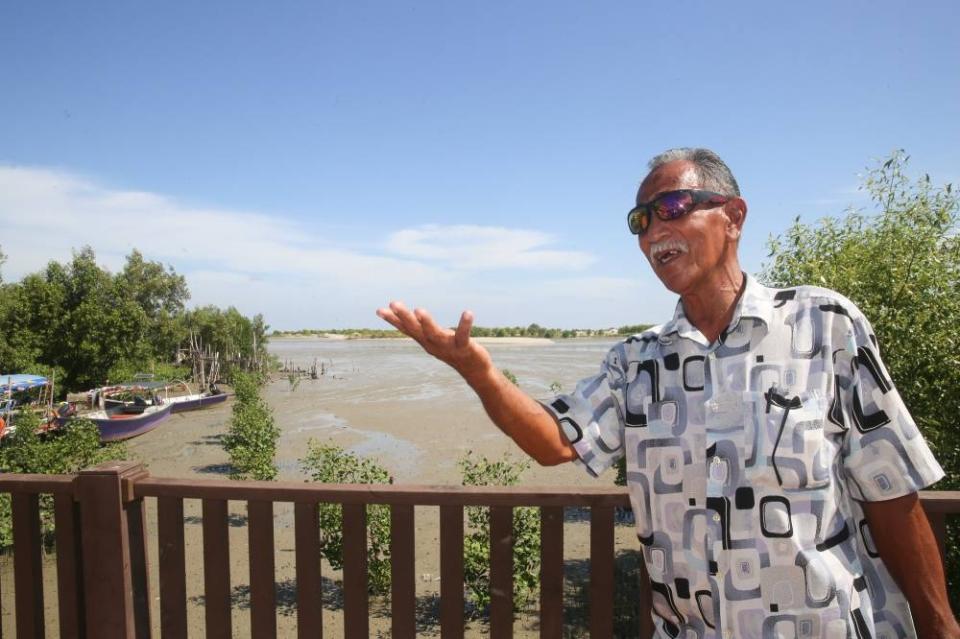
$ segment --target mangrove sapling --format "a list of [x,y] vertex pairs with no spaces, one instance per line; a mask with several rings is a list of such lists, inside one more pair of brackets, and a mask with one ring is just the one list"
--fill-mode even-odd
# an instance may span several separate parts
[[[513,509],[513,595],[514,611],[522,608],[535,596],[539,586],[540,546],[540,522],[539,509],[531,507],[522,507]],[[468,527],[464,541],[464,576],[469,600],[478,611],[485,611],[490,603],[490,512],[488,507],[468,506],[466,510]],[[471,451],[458,461],[464,486],[512,486],[518,483],[523,472],[530,467],[530,460],[515,461],[507,454],[498,461],[493,461],[484,456],[475,457]]]
[[[388,484],[393,482],[389,472],[374,460],[361,458],[331,443],[321,444],[311,440],[308,444],[307,455],[299,461],[302,467],[309,474],[312,481],[326,483],[353,484]],[[389,506],[372,504],[367,506],[367,519],[368,587],[372,594],[386,594],[390,589],[390,548],[391,520]],[[338,504],[319,504],[319,526],[321,533],[321,553],[334,569],[340,570],[343,566],[342,506]]]
[[274,461],[280,432],[274,421],[272,411],[260,395],[259,377],[254,374],[237,372],[233,377],[234,390],[236,399],[228,431],[223,440],[224,448],[228,452],[232,468],[231,479],[272,480],[276,478],[278,471]]

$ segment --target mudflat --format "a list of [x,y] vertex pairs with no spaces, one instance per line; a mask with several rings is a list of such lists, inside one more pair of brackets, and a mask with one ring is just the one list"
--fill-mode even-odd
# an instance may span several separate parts
[[[356,454],[378,460],[392,475],[396,484],[461,485],[457,461],[469,452],[495,459],[509,453],[515,461],[523,460],[523,453],[488,420],[479,401],[454,372],[420,352],[410,340],[305,340],[285,339],[270,346],[280,358],[308,365],[315,360],[322,362],[326,374],[315,380],[276,378],[262,391],[282,432],[277,457],[281,481],[304,481],[309,479],[299,463],[311,441],[330,442]],[[130,453],[145,464],[152,476],[203,479],[225,479],[230,468],[220,440],[228,427],[233,400],[201,411],[176,414],[158,428],[127,443]],[[503,343],[488,345],[497,363],[517,375],[520,385],[536,397],[550,397],[550,384],[572,390],[575,381],[596,371],[610,342],[545,344]],[[439,570],[438,509],[420,506],[416,510],[416,573],[418,577],[418,631],[428,635],[439,634],[438,617]],[[585,615],[589,548],[589,523],[585,513],[568,513],[565,535],[570,636],[587,635]],[[296,594],[292,505],[278,503],[275,507],[275,550],[279,636],[296,635]],[[230,554],[235,637],[249,637],[249,570],[245,502],[231,502]],[[189,623],[193,633],[203,636],[203,570],[200,502],[185,502]],[[547,469],[534,464],[524,473],[523,485],[586,486],[612,485],[613,474],[594,480],[573,463]],[[339,573],[323,562],[325,636],[343,636]],[[371,636],[389,636],[389,603],[384,597],[371,599]],[[149,548],[153,588],[157,589],[156,505],[148,502]],[[640,549],[630,525],[618,525],[617,548],[634,554]],[[515,625],[516,636],[536,636],[535,601],[533,614],[519,615]],[[468,622],[467,635],[479,637],[489,634],[481,618]],[[154,600],[154,626],[159,626],[159,604]]]

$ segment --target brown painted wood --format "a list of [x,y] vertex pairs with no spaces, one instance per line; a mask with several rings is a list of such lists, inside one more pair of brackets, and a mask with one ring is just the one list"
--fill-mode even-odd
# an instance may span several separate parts
[[396,639],[414,639],[416,632],[415,556],[414,506],[410,505],[392,505],[391,510],[391,540],[390,544],[391,564],[391,638]]
[[224,500],[206,499],[202,503],[204,571],[206,637],[210,639],[228,639],[232,636],[231,615],[231,600],[228,513],[228,502]]
[[75,481],[75,476],[69,475],[25,474],[5,473],[0,476],[0,492],[11,493],[69,495],[74,495],[76,490]]
[[513,509],[508,506],[492,506],[490,510],[490,631],[492,639],[510,639],[513,635]]
[[654,635],[654,625],[652,609],[652,590],[649,575],[647,571],[645,561],[640,561],[640,584],[639,591],[640,597],[638,614],[639,616],[639,635],[638,639],[653,639]]
[[921,503],[927,512],[942,512],[960,514],[960,491],[934,491],[922,491],[918,493]]
[[158,499],[158,542],[159,564],[160,614],[161,635],[165,639],[171,639],[187,636],[186,592],[184,514],[183,500],[178,498],[164,497]]
[[319,537],[318,504],[295,503],[295,530],[298,632],[298,639],[322,639],[322,591],[321,558]]
[[150,639],[151,628],[150,609],[149,574],[147,551],[146,516],[143,498],[131,501],[125,505],[125,517],[129,537],[130,571],[135,621],[135,636],[139,639]]
[[366,507],[362,504],[343,504],[343,548],[344,564],[343,575],[344,597],[344,628],[346,637],[355,638],[369,637],[368,607],[367,540]]
[[609,637],[613,635],[614,571],[614,508],[607,506],[596,506],[591,509],[590,547],[590,637]]
[[14,551],[14,578],[16,625],[17,638],[44,637],[44,608],[43,585],[41,556],[42,546],[39,511],[39,499],[37,495],[13,493],[12,498],[13,533]]
[[444,639],[462,639],[464,631],[464,508],[459,505],[442,505],[440,509],[440,568],[441,572],[440,593],[440,612],[441,634]]
[[561,639],[563,631],[563,596],[564,560],[563,555],[564,533],[563,526],[565,510],[561,507],[546,507],[541,509],[541,561],[540,584],[540,637],[544,639]]
[[58,595],[59,630],[61,639],[77,639],[83,635],[84,621],[84,611],[82,577],[82,568],[79,511],[71,494],[63,493],[54,496],[54,506]]
[[163,479],[151,477],[136,482],[133,489],[137,497],[173,496],[185,498],[303,502],[326,502],[352,504],[371,503],[380,504],[514,506],[579,506],[590,507],[594,505],[629,506],[628,496],[625,488],[556,487],[431,486],[378,484],[370,485],[340,484],[313,484],[309,483],[208,480]]
[[[136,637],[135,612],[133,593],[128,518],[122,504],[124,478],[141,477],[145,473],[142,464],[134,462],[107,462],[96,467],[82,471],[77,479],[76,494],[80,504],[84,600],[87,604],[85,616],[86,636],[107,639],[132,639]],[[97,605],[108,601],[111,605]]]
[[[12,491],[30,495],[49,492],[57,496],[58,548],[58,564],[61,636],[71,636],[70,605],[62,602],[73,598],[78,635],[99,636],[131,637],[133,610],[129,569],[136,569],[131,562],[129,541],[126,537],[130,524],[118,501],[148,495],[176,498],[197,497],[223,501],[231,497],[264,501],[283,500],[307,505],[322,498],[354,504],[368,503],[457,505],[470,504],[505,507],[527,505],[554,507],[583,505],[601,509],[628,504],[625,489],[513,488],[458,488],[422,486],[323,486],[259,482],[244,484],[148,478],[138,464],[112,462],[84,472],[75,480],[68,476],[36,475],[0,475],[0,492]],[[941,544],[947,514],[960,513],[960,491],[926,491],[919,496]],[[84,620],[81,600],[100,601],[104,593],[111,594],[117,605],[90,607],[95,611]],[[227,608],[229,612],[229,560],[214,559],[211,565],[224,565]],[[599,540],[607,535],[601,528],[591,529],[591,550],[607,544]],[[71,509],[75,520],[80,511],[79,525],[70,536],[69,513]],[[649,584],[647,580],[641,608],[649,610]],[[596,577],[603,563],[601,552],[592,566]],[[76,561],[69,562],[71,539],[77,554]],[[74,496],[83,507],[69,506],[69,496]],[[228,537],[224,513],[222,539]],[[70,581],[84,584],[71,590]],[[126,595],[116,601],[116,592],[122,592]],[[205,520],[205,542],[209,537]],[[82,569],[92,562],[88,571]]]
[[252,501],[248,503],[249,557],[251,597],[251,636],[266,639],[274,639],[277,635],[273,513],[273,503],[268,501]]

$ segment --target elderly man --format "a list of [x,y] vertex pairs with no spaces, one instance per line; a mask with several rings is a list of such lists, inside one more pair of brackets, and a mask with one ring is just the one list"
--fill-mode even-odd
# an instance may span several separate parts
[[596,476],[625,456],[630,497],[654,595],[655,626],[659,637],[704,638],[773,638],[960,637],[960,631],[948,604],[937,546],[915,493],[944,476],[883,367],[872,328],[854,304],[833,291],[811,287],[777,290],[766,288],[741,271],[736,250],[748,209],[733,176],[718,155],[704,149],[673,149],[654,158],[627,220],[656,276],[680,298],[672,320],[614,346],[597,375],[582,381],[573,393],[542,404],[523,394],[500,373],[485,349],[470,338],[473,315],[465,311],[455,331],[439,327],[428,313],[393,302],[377,314],[458,371],[479,396],[491,419],[527,453],[546,466],[576,459]]

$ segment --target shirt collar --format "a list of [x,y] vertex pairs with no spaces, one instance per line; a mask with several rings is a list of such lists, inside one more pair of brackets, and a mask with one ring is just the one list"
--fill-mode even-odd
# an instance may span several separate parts
[[[730,323],[725,332],[729,333],[736,329],[742,318],[752,318],[769,325],[770,316],[772,312],[773,300],[770,290],[763,286],[750,275],[744,274],[746,280],[743,292],[736,306]],[[682,338],[694,339],[699,342],[706,341],[701,332],[687,319],[683,307],[682,300],[678,300],[673,318],[664,325],[660,334],[662,339],[675,334]]]

